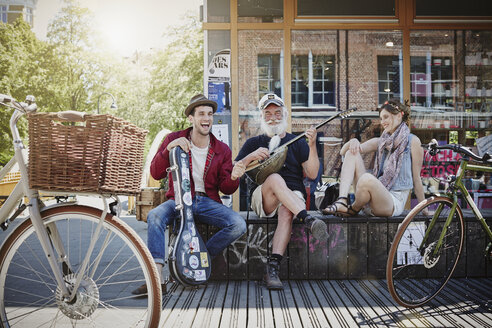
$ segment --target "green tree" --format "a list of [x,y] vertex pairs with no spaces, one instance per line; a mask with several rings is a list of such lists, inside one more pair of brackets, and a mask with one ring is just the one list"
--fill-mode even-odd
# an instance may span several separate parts
[[[8,24],[0,23],[0,93],[11,95],[18,100],[23,101],[27,94],[36,94],[44,73],[43,70],[39,65],[39,60],[40,54],[45,50],[45,43],[38,40],[30,29],[30,25],[19,18],[12,24]],[[12,110],[0,105],[0,166],[5,165],[8,160],[13,156],[13,151],[11,135],[9,125],[9,121]],[[19,129],[22,135],[24,134],[26,121],[21,121]]]
[[186,15],[182,24],[173,28],[165,35],[171,40],[167,47],[156,55],[151,72],[151,89],[149,93],[149,101],[151,105],[147,113],[147,118],[149,135],[152,139],[163,127],[172,130],[181,129],[190,125],[183,113],[190,99],[194,94],[203,92],[203,34],[200,23],[197,17]]
[[64,0],[65,5],[48,27],[48,44],[43,55],[41,65],[46,71],[45,88],[42,93],[44,95],[42,107],[50,111],[73,110],[95,112],[97,102],[92,99],[102,93],[110,71],[110,66],[103,53],[99,51],[99,42],[93,29],[93,16],[87,8],[82,8],[75,0]]

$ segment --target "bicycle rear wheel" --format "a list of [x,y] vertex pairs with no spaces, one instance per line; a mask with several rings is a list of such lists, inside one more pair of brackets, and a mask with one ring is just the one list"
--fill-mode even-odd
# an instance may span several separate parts
[[[455,213],[451,213],[453,202],[449,197],[432,197],[420,203],[411,211],[400,225],[390,249],[386,269],[387,282],[390,293],[398,304],[411,308],[423,305],[438,294],[450,278],[456,266],[463,246],[464,232],[463,215],[460,207],[456,206]],[[442,240],[441,246],[438,245],[446,220],[451,214],[451,221]],[[430,210],[433,216],[426,216],[422,213],[425,209]],[[433,217],[437,218],[435,224],[431,224]]]
[[[74,301],[69,302],[63,299],[40,243],[29,219],[20,224],[5,241],[0,251],[0,316],[4,327],[46,326],[51,327],[158,327],[161,309],[161,292],[158,275],[152,258],[145,245],[129,226],[116,217],[107,213],[102,231],[97,240],[85,274]],[[48,209],[40,213],[55,249],[60,249],[62,244],[67,257],[59,260],[67,287],[69,291],[75,281],[75,275],[79,270],[100,219],[101,210],[76,204]],[[149,292],[147,298],[134,298],[130,291],[145,283]]]

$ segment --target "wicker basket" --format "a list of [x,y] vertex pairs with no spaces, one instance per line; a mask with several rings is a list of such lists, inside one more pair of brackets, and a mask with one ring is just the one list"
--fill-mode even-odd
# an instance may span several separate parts
[[86,115],[84,122],[66,124],[62,124],[56,113],[38,113],[29,115],[29,172],[30,188],[55,191],[87,192],[121,194],[134,194],[140,191],[143,163],[143,154],[145,139],[147,131],[140,128],[124,120],[108,115]]

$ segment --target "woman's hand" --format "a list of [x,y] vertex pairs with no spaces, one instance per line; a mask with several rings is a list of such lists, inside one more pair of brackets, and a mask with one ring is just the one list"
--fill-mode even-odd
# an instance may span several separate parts
[[354,138],[349,141],[349,151],[353,154],[361,153],[360,142],[358,139]]

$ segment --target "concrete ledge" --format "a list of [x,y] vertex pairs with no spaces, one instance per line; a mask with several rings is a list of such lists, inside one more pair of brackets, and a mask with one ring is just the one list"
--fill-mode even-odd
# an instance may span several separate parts
[[[384,278],[388,251],[399,224],[404,219],[406,214],[396,217],[369,217],[361,216],[346,218],[331,216],[323,216],[316,212],[311,212],[324,220],[328,224],[329,239],[325,241],[314,240],[302,224],[294,223],[291,239],[280,272],[281,279],[369,279]],[[213,270],[211,280],[225,280],[262,279],[264,264],[271,250],[271,243],[276,226],[276,219],[259,218],[252,212],[241,212],[242,216],[247,219],[248,231],[212,262]],[[483,253],[488,240],[480,224],[469,210],[465,210],[465,245],[454,277],[492,277],[492,264],[487,261]],[[199,229],[205,241],[216,232],[216,228],[199,225]],[[492,223],[492,211],[483,211],[490,227]]]

